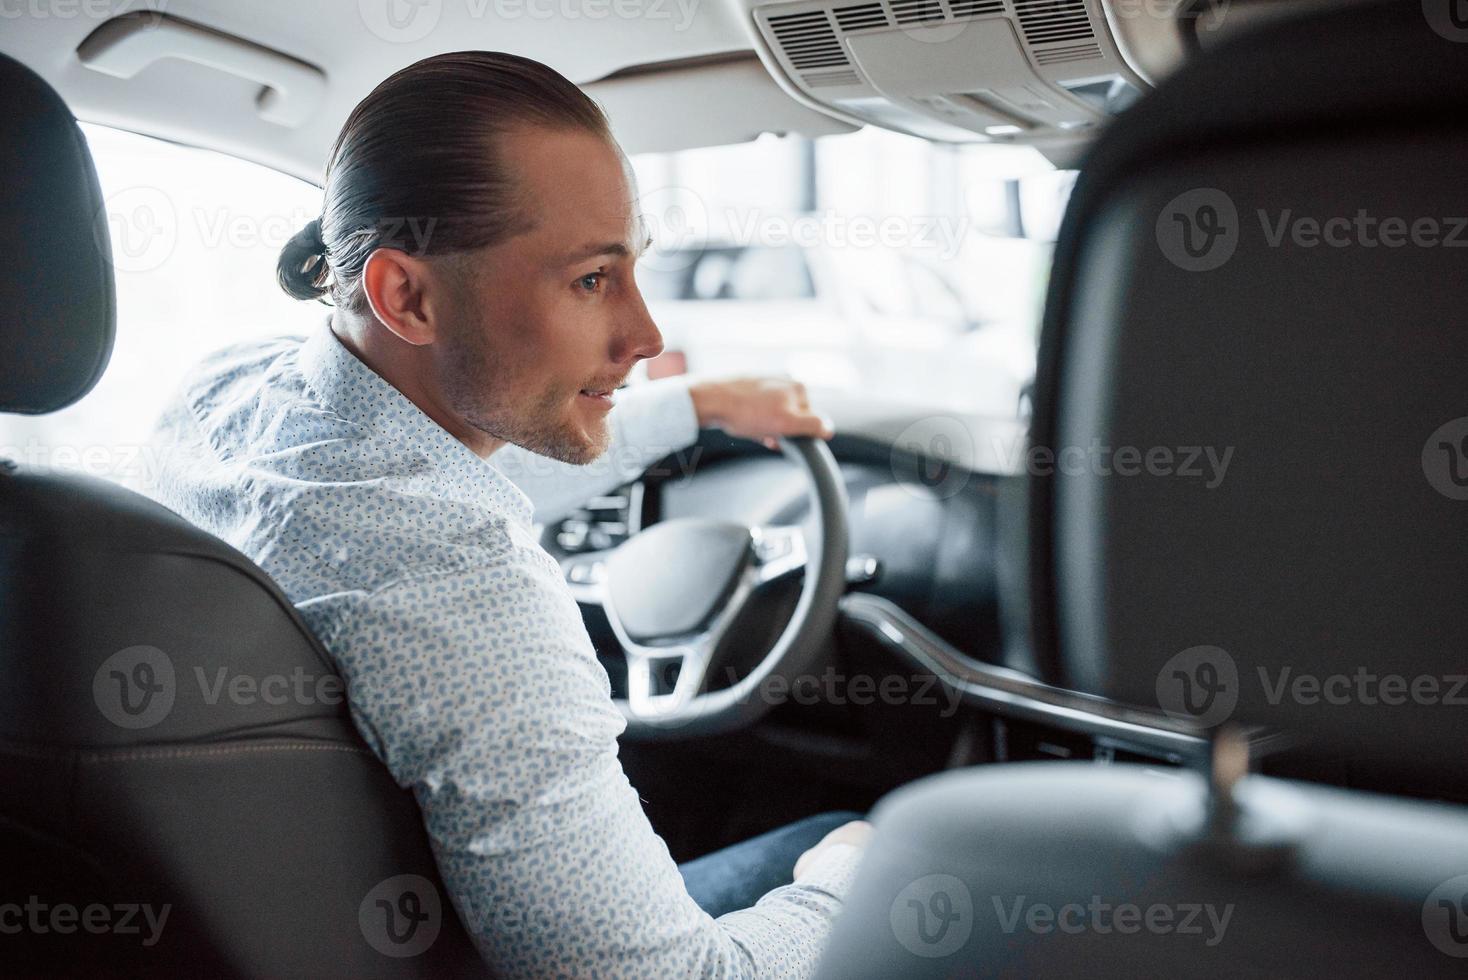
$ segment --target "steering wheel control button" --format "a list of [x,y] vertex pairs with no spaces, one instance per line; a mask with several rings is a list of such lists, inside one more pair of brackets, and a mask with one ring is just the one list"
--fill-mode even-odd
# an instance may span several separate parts
[[803,532],[799,526],[773,525],[751,527],[752,546],[758,572],[758,582],[762,583],[774,580],[805,567],[807,559]]
[[763,536],[756,539],[754,545],[756,556],[761,563],[769,562],[789,554],[793,546],[792,539],[784,535],[776,535],[774,536]]

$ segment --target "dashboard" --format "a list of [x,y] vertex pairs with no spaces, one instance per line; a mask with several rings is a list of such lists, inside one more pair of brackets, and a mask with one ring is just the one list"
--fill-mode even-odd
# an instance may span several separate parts
[[[833,661],[874,674],[937,677],[946,691],[979,714],[1047,732],[1035,740],[1051,747],[1072,744],[1064,753],[1130,755],[1177,763],[1205,752],[1206,743],[1194,733],[1157,712],[1116,703],[1056,686],[1016,639],[1024,631],[1005,628],[1005,594],[1014,591],[1016,569],[1007,567],[1024,546],[1014,533],[1022,520],[1008,504],[1020,477],[978,471],[905,449],[891,440],[847,432],[830,443],[843,475],[850,505],[849,584],[833,639]],[[691,517],[716,518],[750,524],[804,524],[813,531],[805,474],[795,465],[757,444],[706,430],[696,444],[651,466],[642,478],[588,503],[587,507],[543,531],[545,546],[561,560],[571,584],[590,567],[576,560],[578,554],[605,550],[657,521]],[[583,605],[588,630],[616,691],[625,665],[600,608]],[[793,607],[798,587],[768,601],[747,626],[777,636]],[[946,716],[910,714],[886,727],[911,740],[917,727],[936,730],[934,739],[953,736]],[[808,708],[802,724],[823,711]],[[859,724],[871,724],[870,711]]]
[[[850,505],[849,555],[868,566],[851,590],[881,596],[897,605],[968,655],[983,661],[997,661],[1000,651],[998,596],[995,574],[996,532],[996,479],[895,456],[889,448],[849,438],[831,445],[842,471]],[[782,457],[757,447],[755,455],[725,439],[723,445],[707,446],[691,477],[668,477],[650,485],[646,499],[655,518],[714,517],[749,524],[793,524],[811,521],[805,474]]]

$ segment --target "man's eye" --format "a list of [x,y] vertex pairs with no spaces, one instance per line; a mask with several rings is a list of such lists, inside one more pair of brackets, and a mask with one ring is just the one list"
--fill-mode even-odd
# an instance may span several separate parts
[[605,277],[603,273],[598,272],[589,274],[579,278],[576,282],[577,287],[587,292],[596,292],[600,286]]

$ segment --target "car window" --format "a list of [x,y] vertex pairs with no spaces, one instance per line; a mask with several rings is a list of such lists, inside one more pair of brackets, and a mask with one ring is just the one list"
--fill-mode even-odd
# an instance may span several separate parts
[[727,288],[731,272],[737,259],[738,250],[710,248],[691,253],[689,259],[692,263],[692,276],[688,293],[680,298],[694,300],[715,300],[727,298]]
[[[767,135],[740,145],[634,156],[644,216],[654,241],[638,275],[677,369],[705,373],[759,370],[789,374],[814,385],[836,385],[875,399],[916,404],[925,408],[1013,416],[1019,409],[1021,391],[1033,377],[1036,339],[1052,246],[1045,233],[1026,234],[1025,204],[1034,207],[1029,223],[1043,231],[1069,193],[1070,181],[1030,148],[987,144],[956,148],[871,128],[814,139]],[[787,322],[771,323],[755,304],[773,299],[812,299],[784,310]]]
[[960,295],[950,281],[936,269],[918,260],[914,259],[904,263],[908,281],[911,285],[914,304],[914,315],[927,319],[960,323],[966,323],[967,312],[964,307]]
[[805,252],[797,247],[722,247],[715,245],[695,245],[679,252],[666,255],[662,261],[640,263],[636,270],[639,286],[648,301],[734,300],[756,302],[787,301],[814,298],[816,293]]
[[73,406],[42,417],[0,416],[0,456],[38,465],[56,465],[138,485],[149,463],[147,438],[153,422],[187,369],[210,351],[248,338],[304,333],[325,314],[326,306],[291,300],[275,286],[275,266],[282,244],[321,209],[320,189],[268,168],[224,155],[97,126],[81,126],[94,158],[104,200],[106,228],[111,242],[117,294],[117,333],[111,363],[94,390]]
[[[938,409],[1012,414],[1030,377],[1049,245],[1002,234],[1003,210],[1017,176],[1037,173],[1049,209],[1061,206],[1069,184],[1031,154],[1016,157],[1000,147],[949,148],[875,129],[818,139],[764,137],[745,144],[634,157],[639,187],[655,246],[638,266],[638,278],[679,370],[778,373]],[[248,339],[308,332],[330,308],[291,300],[275,287],[275,264],[282,244],[321,209],[319,187],[238,158],[98,126],[83,125],[101,183],[117,281],[118,332],[111,364],[96,388],[75,406],[42,417],[0,416],[0,454],[24,463],[69,467],[137,486],[146,472],[151,425],[188,368],[209,352]],[[740,303],[788,302],[789,323],[739,315]],[[724,314],[704,318],[700,301],[711,301]]]
[[745,301],[768,302],[806,299],[814,296],[814,289],[804,253],[799,248],[788,247],[755,247],[739,250],[720,298]]
[[691,299],[694,295],[693,272],[692,264],[680,266],[662,266],[646,262],[637,264],[635,274],[639,288],[645,300],[649,302]]

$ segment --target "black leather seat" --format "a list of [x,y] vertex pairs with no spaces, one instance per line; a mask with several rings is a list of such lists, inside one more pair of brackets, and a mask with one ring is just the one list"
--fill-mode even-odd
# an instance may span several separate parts
[[[1046,311],[1032,440],[1047,448],[1170,449],[1173,468],[1070,466],[1028,480],[1030,642],[1068,686],[1188,719],[1215,738],[1215,771],[1166,778],[1135,766],[1064,763],[988,767],[940,776],[896,793],[875,810],[878,833],[825,961],[823,976],[1127,976],[1278,977],[1463,976],[1468,956],[1468,807],[1244,775],[1243,745],[1227,726],[1263,725],[1388,766],[1413,790],[1468,777],[1468,601],[1468,397],[1467,241],[1468,46],[1439,34],[1417,3],[1343,7],[1258,29],[1205,52],[1114,123],[1087,158],[1062,229]],[[1221,480],[1181,474],[1181,449],[1197,446],[1233,454]]]
[[[417,809],[356,735],[329,660],[282,593],[244,556],[147,499],[99,480],[0,461],[0,976],[425,977],[483,975],[485,970],[443,894]],[[103,204],[84,139],[62,101],[36,74],[0,56],[0,89],[7,93],[0,161],[0,237],[6,262],[0,281],[0,410],[33,414],[54,411],[81,398],[103,373],[114,340],[114,292]]]

